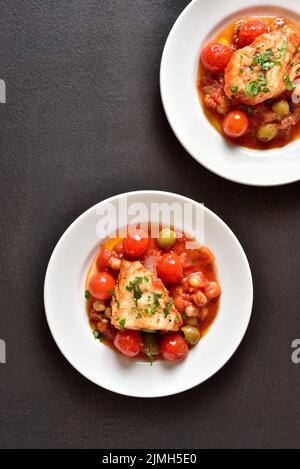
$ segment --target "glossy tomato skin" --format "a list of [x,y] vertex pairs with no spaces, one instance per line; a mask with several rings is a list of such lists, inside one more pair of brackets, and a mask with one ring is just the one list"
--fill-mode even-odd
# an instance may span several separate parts
[[260,21],[249,21],[242,26],[239,32],[238,41],[238,45],[241,49],[242,48],[249,45],[260,35],[268,32],[268,29],[265,23]]
[[132,259],[137,259],[143,256],[146,252],[148,247],[149,241],[147,235],[143,230],[139,229],[134,229],[136,230],[131,230],[127,237],[123,241],[123,250],[126,256]]
[[179,361],[185,358],[189,351],[189,348],[186,341],[181,334],[177,333],[169,333],[162,339],[160,347],[161,353],[164,358],[169,361]]
[[231,57],[233,52],[233,48],[220,42],[216,43],[210,44],[203,48],[201,55],[201,61],[204,67],[209,71],[213,73],[219,73],[223,71],[226,67]]
[[141,350],[142,340],[141,336],[137,331],[133,330],[124,330],[122,331],[118,331],[114,340],[114,346],[124,355],[129,357],[133,357],[139,354]]
[[228,136],[232,138],[237,138],[243,136],[247,131],[249,127],[249,120],[247,116],[244,112],[240,111],[230,111],[227,115],[223,123],[223,127],[224,133]]
[[108,249],[104,247],[101,247],[101,248],[96,261],[97,269],[100,271],[104,270],[108,267],[110,258],[111,258],[112,254],[112,252]]
[[89,280],[88,285],[88,289],[92,296],[97,299],[104,301],[108,299],[112,296],[112,292],[115,286],[115,281],[113,277],[109,273],[105,272],[100,272],[93,275]]
[[180,283],[183,278],[183,267],[179,257],[176,253],[170,253],[163,254],[159,259],[157,265],[157,273],[160,278],[164,283],[169,284],[173,284]]

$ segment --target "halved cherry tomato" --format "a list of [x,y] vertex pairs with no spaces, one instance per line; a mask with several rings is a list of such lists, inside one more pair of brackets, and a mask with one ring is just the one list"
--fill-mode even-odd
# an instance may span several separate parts
[[137,259],[143,256],[147,250],[149,242],[147,235],[144,231],[140,229],[131,230],[127,237],[123,240],[123,248],[125,255],[133,259]]
[[241,49],[242,48],[249,45],[260,35],[268,32],[268,29],[265,23],[260,21],[249,21],[242,26],[239,32],[238,41],[238,45]]
[[177,333],[171,333],[166,335],[165,335],[161,342],[160,348],[162,356],[169,361],[178,361],[183,359],[189,353],[189,348],[186,341],[181,334]]
[[178,255],[174,253],[167,253],[159,258],[157,265],[157,271],[158,277],[160,277],[163,282],[167,284],[171,284],[180,283],[183,278],[183,267],[181,263]]
[[218,73],[224,71],[231,57],[233,52],[233,48],[220,42],[216,43],[210,44],[203,48],[201,55],[201,61],[204,67],[209,71],[213,73]]
[[232,111],[227,114],[227,115],[223,123],[223,129],[226,135],[230,137],[235,138],[240,137],[245,134],[248,129],[249,125],[249,121],[247,116],[244,112],[240,111]]
[[102,272],[95,274],[89,279],[88,288],[89,291],[94,298],[101,300],[106,300],[112,296],[112,292],[115,286],[115,280],[111,275],[106,272]]
[[101,247],[99,254],[96,261],[97,268],[100,272],[101,271],[105,269],[109,266],[109,261],[112,255],[112,251],[104,247]]
[[141,349],[142,339],[140,335],[137,331],[133,330],[126,330],[122,331],[118,331],[118,332],[114,340],[114,346],[124,355],[129,357],[133,357],[139,354]]

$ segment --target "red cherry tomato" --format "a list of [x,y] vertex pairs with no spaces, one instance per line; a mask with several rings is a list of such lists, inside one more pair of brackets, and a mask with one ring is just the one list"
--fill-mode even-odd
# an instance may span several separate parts
[[209,71],[213,73],[218,73],[224,71],[231,57],[233,52],[233,48],[219,42],[218,43],[210,44],[205,47],[204,48],[201,53],[201,61],[204,67]]
[[249,121],[247,116],[244,112],[240,111],[232,111],[227,114],[227,115],[223,123],[223,129],[226,135],[230,137],[235,138],[239,137],[245,134],[248,129],[249,125]]
[[101,271],[107,268],[109,264],[109,261],[112,255],[112,252],[108,249],[104,247],[101,247],[98,257],[96,261],[97,268],[100,272]]
[[167,284],[171,284],[180,283],[183,278],[183,267],[181,263],[178,255],[174,253],[167,253],[159,258],[157,265],[157,271],[158,277],[160,277],[163,282]]
[[241,28],[239,32],[238,41],[238,45],[241,49],[242,48],[249,45],[260,35],[268,32],[268,29],[265,23],[260,21],[251,21],[246,23],[241,27]]
[[118,331],[114,340],[114,346],[124,355],[129,357],[133,357],[139,354],[141,349],[142,339],[140,335],[137,331],[133,330],[125,330],[123,331]]
[[88,285],[88,289],[92,296],[97,299],[102,300],[106,300],[112,296],[112,292],[115,286],[115,280],[111,275],[106,272],[101,272],[93,275],[90,279]]
[[178,333],[172,333],[167,335],[161,340],[160,350],[162,355],[166,360],[171,361],[178,361],[183,359],[188,354],[189,350],[187,343],[183,337]]
[[131,258],[136,259],[142,257],[145,253],[147,249],[149,242],[147,235],[144,231],[140,229],[135,229],[137,230],[132,230],[124,240],[123,243],[123,248],[125,255]]

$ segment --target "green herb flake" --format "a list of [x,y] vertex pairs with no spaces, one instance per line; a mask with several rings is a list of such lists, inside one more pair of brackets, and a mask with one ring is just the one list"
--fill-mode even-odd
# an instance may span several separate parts
[[140,312],[136,315],[135,320],[136,320],[141,318],[142,316],[142,315]]
[[91,295],[89,291],[87,289],[85,292],[85,298],[88,299],[89,299]]
[[114,299],[119,306],[119,302],[116,296],[116,294],[114,290],[108,290],[108,292]]
[[254,97],[258,95],[259,93],[264,92],[268,92],[270,91],[268,87],[267,86],[267,80],[265,76],[262,72],[258,72],[258,79],[254,81],[251,81],[246,84],[245,91],[245,95],[248,97]]
[[184,320],[187,320],[187,316],[185,312],[184,311],[181,315]]
[[147,282],[150,280],[146,277],[138,277],[132,282],[131,280],[129,283],[125,288],[126,288],[126,290],[133,293],[135,303],[137,304],[137,302],[142,296],[142,292],[140,286],[140,284],[144,282],[144,281]]
[[171,307],[173,306],[174,302],[173,303],[173,299],[171,296],[169,303],[164,307],[163,312],[165,318],[169,315]]
[[286,53],[288,49],[287,43],[286,40],[283,40],[281,47],[278,49],[279,53],[279,57],[284,57],[284,56]]
[[160,299],[161,299],[163,295],[162,294],[154,293],[153,294],[153,303],[150,310],[150,314],[154,315],[156,312],[156,308],[160,306],[159,298]]
[[290,91],[295,89],[296,87],[291,81],[290,77],[287,75],[286,74],[284,80],[286,85],[286,89]]
[[95,329],[94,331],[93,329],[93,334],[95,339],[97,339],[102,342],[104,337],[102,333]]
[[122,319],[119,321],[119,325],[121,329],[124,329],[126,320],[124,319]]
[[238,86],[234,85],[231,85],[231,92],[233,93],[237,93],[238,91]]

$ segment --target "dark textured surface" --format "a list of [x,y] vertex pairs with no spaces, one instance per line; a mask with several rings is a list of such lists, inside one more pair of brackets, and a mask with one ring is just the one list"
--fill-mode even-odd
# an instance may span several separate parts
[[[8,104],[1,107],[0,144],[1,166],[0,186],[1,240],[1,300],[0,335],[7,343],[7,364],[0,367],[0,447],[175,447],[300,447],[300,366],[293,365],[290,357],[292,340],[300,337],[299,292],[299,223],[300,197],[299,184],[269,189],[244,187],[215,177],[189,157],[174,137],[166,121],[160,100],[158,78],[160,59],[166,37],[175,19],[188,2],[184,0],[38,0],[1,0],[0,5],[0,56],[1,78],[6,78],[8,89]],[[161,189],[181,193],[205,204],[223,218],[238,236],[248,256],[254,277],[255,299],[252,321],[245,339],[233,359],[214,377],[206,383],[181,395],[155,400],[140,400],[118,396],[95,386],[76,372],[62,356],[53,341],[45,320],[42,295],[44,275],[49,257],[60,235],[78,215],[95,203],[114,194],[135,189]]]

